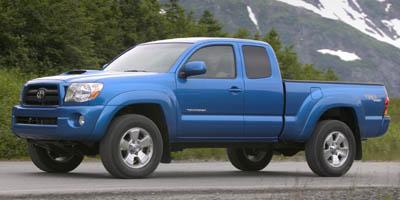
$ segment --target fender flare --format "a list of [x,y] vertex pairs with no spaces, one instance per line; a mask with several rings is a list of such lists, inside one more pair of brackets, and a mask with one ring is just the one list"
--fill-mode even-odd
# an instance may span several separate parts
[[103,138],[106,133],[109,126],[112,120],[118,112],[126,106],[144,103],[152,103],[160,105],[160,106],[163,111],[164,115],[167,125],[170,142],[174,140],[175,137],[177,120],[176,119],[176,99],[172,96],[163,91],[149,90],[141,91],[143,90],[135,90],[119,94],[108,101],[98,119],[94,130],[91,138],[89,139],[92,141],[99,141]]
[[[364,111],[361,105],[361,100],[353,97],[346,98],[342,98],[340,101],[332,96],[325,96],[325,98],[321,99],[314,103],[314,104],[308,112],[305,110],[300,110],[296,117],[289,120],[293,122],[289,127],[285,127],[285,130],[283,136],[283,140],[294,141],[299,141],[303,142],[308,140],[311,136],[316,125],[318,121],[323,114],[330,109],[334,108],[345,107],[353,109],[355,113],[357,125],[360,129],[360,134],[363,132],[360,125],[363,120],[363,116],[365,116]],[[310,106],[310,105],[302,106],[300,108],[306,108]],[[312,104],[310,101],[307,102]]]

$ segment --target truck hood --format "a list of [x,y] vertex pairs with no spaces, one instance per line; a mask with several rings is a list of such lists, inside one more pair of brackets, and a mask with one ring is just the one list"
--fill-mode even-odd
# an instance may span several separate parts
[[135,78],[141,78],[160,75],[160,73],[148,72],[118,72],[98,70],[76,70],[68,72],[58,75],[38,78],[31,81],[29,82],[33,82],[56,81],[61,81],[66,83],[79,82],[96,82],[108,79],[113,79],[117,78],[122,80],[126,78],[131,79],[131,80]]

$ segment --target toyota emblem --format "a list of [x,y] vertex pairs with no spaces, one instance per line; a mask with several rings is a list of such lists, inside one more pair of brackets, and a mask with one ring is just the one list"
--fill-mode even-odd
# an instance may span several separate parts
[[37,99],[40,100],[44,99],[46,94],[46,90],[44,88],[40,88],[40,90],[39,88],[36,94]]

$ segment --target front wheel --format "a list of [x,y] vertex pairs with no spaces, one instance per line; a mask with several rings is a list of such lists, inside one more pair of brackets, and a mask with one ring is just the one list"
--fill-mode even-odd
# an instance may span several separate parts
[[33,143],[28,143],[28,151],[32,161],[40,170],[51,173],[66,173],[71,171],[78,167],[83,160],[83,156],[78,154],[71,154],[65,153],[63,154],[43,148]]
[[161,159],[163,147],[162,137],[160,132],[155,123],[145,116],[133,114],[128,114],[116,118],[111,125],[106,136],[102,140],[100,144],[100,154],[103,165],[110,174],[118,178],[142,178],[147,176],[153,172],[157,167]]
[[236,168],[243,171],[258,171],[263,169],[268,165],[272,158],[273,154],[273,153],[272,149],[268,148],[228,148],[227,151],[228,158],[232,165]]
[[345,174],[351,167],[355,158],[356,148],[356,143],[352,130],[344,123],[337,120],[326,120],[318,123],[311,139],[307,142],[305,151],[307,163],[313,172],[320,176],[336,177]]

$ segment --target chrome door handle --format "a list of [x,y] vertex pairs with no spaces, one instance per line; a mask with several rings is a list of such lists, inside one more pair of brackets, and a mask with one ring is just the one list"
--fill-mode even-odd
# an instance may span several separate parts
[[238,93],[242,91],[239,87],[235,86],[232,86],[229,90],[229,92],[236,93]]

